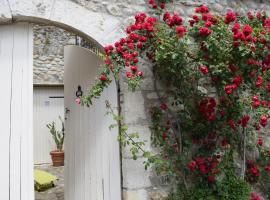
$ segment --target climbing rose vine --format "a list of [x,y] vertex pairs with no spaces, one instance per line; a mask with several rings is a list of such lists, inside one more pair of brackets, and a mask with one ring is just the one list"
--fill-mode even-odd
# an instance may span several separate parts
[[82,98],[82,104],[89,106],[94,98],[98,98],[102,92],[111,82],[111,73],[117,80],[120,74],[124,74],[130,90],[138,89],[144,77],[144,73],[139,64],[140,58],[147,56],[152,63],[156,81],[160,82],[163,88],[162,95],[157,91],[161,102],[159,106],[150,108],[152,137],[153,144],[159,147],[159,153],[152,157],[146,154],[150,162],[158,173],[169,175],[175,187],[168,199],[216,199],[257,200],[269,197],[270,187],[268,183],[270,179],[270,149],[267,139],[269,135],[270,95],[270,20],[264,12],[249,12],[244,16],[234,12],[230,11],[223,16],[212,14],[208,7],[202,6],[196,8],[193,17],[188,20],[183,19],[179,14],[166,12],[166,1],[149,0],[149,4],[153,11],[151,15],[140,13],[135,16],[135,23],[126,28],[127,37],[105,47],[104,65],[95,86],[91,89],[88,95]]

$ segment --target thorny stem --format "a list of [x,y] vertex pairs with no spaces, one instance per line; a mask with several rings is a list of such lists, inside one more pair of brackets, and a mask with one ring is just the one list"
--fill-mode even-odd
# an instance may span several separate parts
[[[177,137],[177,135],[174,129],[172,129],[173,131],[174,136],[179,150],[179,153],[182,153],[182,136],[181,134],[179,121],[173,112],[169,109],[168,110],[168,114],[169,116],[173,116],[174,119],[176,119],[177,129],[180,133],[180,137],[181,138]],[[155,76],[154,81],[154,88],[160,102],[161,103],[165,103],[162,100],[161,94],[160,94],[158,89],[157,88],[157,80]]]
[[[168,113],[176,119],[177,129],[180,133],[180,138],[178,138],[176,134],[174,129],[173,128],[173,133],[178,146],[179,152],[181,154],[183,150],[182,139],[181,127],[179,121],[171,110],[168,110]],[[163,103],[162,100],[162,98],[160,94],[158,89],[157,88],[157,80],[155,76],[154,81],[154,88],[157,94],[158,98],[161,103]],[[188,188],[188,185],[186,179],[186,175],[184,171],[182,175],[181,171],[180,174],[182,176],[184,185],[187,191]]]
[[243,127],[242,133],[243,135],[243,147],[242,145],[243,150],[242,148],[243,154],[242,167],[241,176],[241,177],[244,181],[245,176],[246,166],[246,128]]
[[[133,145],[134,145],[144,153],[146,153],[146,151],[141,148],[140,145],[139,145],[128,135],[126,131],[121,131],[123,134],[124,132],[124,134]],[[108,112],[114,116],[116,116],[116,114],[114,112],[113,107],[112,109],[111,105],[108,100],[105,101],[106,107],[110,112]],[[117,122],[119,123],[122,121],[119,119],[113,119]]]

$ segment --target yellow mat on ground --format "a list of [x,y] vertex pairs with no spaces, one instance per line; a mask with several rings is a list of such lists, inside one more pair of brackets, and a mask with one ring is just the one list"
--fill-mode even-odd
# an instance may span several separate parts
[[35,169],[34,172],[35,189],[35,190],[39,191],[43,191],[50,188],[54,187],[54,181],[58,180],[57,179],[57,177],[45,171]]

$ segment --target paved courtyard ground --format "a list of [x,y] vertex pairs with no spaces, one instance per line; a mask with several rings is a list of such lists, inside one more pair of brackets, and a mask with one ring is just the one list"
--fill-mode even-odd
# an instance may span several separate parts
[[59,180],[56,181],[55,186],[55,187],[50,189],[43,192],[39,192],[35,191],[35,200],[64,200],[64,167],[54,167],[50,165],[38,165],[40,166],[35,166],[35,169],[38,169],[46,171],[58,177]]

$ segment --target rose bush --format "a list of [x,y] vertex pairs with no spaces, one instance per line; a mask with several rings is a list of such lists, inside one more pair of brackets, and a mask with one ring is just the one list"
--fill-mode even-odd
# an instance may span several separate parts
[[191,20],[185,21],[179,14],[165,12],[167,1],[160,1],[150,0],[149,4],[154,10],[153,14],[140,13],[135,16],[135,23],[126,28],[127,37],[105,47],[104,65],[95,86],[91,90],[87,96],[82,97],[82,104],[89,106],[94,98],[98,98],[105,87],[109,85],[111,81],[110,76],[111,72],[117,80],[120,73],[125,73],[129,88],[133,90],[138,89],[144,75],[138,64],[139,58],[146,55],[153,64],[154,74],[164,87],[165,97],[159,96],[162,102],[160,106],[151,108],[152,123],[150,127],[152,131],[152,142],[160,148],[160,153],[152,157],[148,162],[153,163],[157,172],[169,174],[177,186],[169,199],[250,199],[255,200],[264,198],[254,191],[259,190],[266,198],[270,190],[268,183],[270,176],[270,150],[265,141],[268,134],[268,124],[270,113],[270,20],[264,12],[248,12],[246,16],[230,11],[224,16],[212,14],[206,6],[197,7]]

